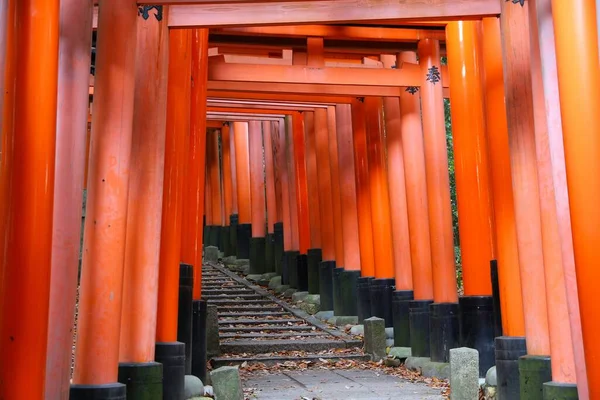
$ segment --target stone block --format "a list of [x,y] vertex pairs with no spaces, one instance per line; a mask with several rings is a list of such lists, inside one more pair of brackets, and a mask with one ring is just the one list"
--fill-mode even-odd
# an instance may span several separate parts
[[333,312],[332,310],[329,310],[325,311],[320,311],[315,314],[315,317],[323,321],[327,321],[329,319],[333,316]]
[[208,246],[204,248],[204,260],[207,262],[217,262],[219,259],[220,254],[219,249],[215,246]]
[[232,367],[226,366],[214,370],[210,372],[211,379],[215,397],[216,400],[243,400],[244,398],[241,380],[238,367]]
[[392,347],[389,352],[387,356],[398,359],[406,359],[411,356],[411,348],[409,347]]
[[386,338],[389,339],[394,339],[394,331],[393,327],[387,327],[385,330],[386,334]]
[[401,364],[402,363],[400,359],[397,359],[388,357],[384,359],[384,365],[390,367],[399,367]]
[[362,325],[357,325],[353,326],[350,330],[350,334],[355,335],[364,335],[364,325],[360,324]]
[[275,272],[270,272],[263,274],[261,280],[265,280],[270,282],[270,280],[274,277],[278,276],[279,275]]
[[412,370],[419,372],[426,377],[435,377],[441,379],[450,379],[450,364],[448,363],[433,362],[427,357],[411,357],[406,358],[405,364],[406,368]]
[[297,292],[297,289],[291,288],[289,288],[283,293],[285,297],[292,297],[293,294]]
[[496,366],[493,366],[487,371],[485,381],[486,385],[491,386],[497,386],[497,381]]
[[386,347],[393,347],[395,343],[394,339],[391,339],[387,338],[386,341]]
[[279,294],[283,293],[289,289],[289,285],[280,285],[274,288],[274,290],[275,292]]
[[254,282],[258,281],[262,278],[262,274],[250,274],[246,276],[246,279],[249,281]]
[[185,399],[191,399],[189,398],[199,397],[204,395],[204,386],[202,382],[198,377],[191,375],[186,375],[184,385],[184,393]]
[[460,400],[467,400],[471,399],[476,400],[479,398],[479,353],[477,350],[464,347],[460,348],[450,349],[449,354],[451,376],[450,377],[451,399]]
[[217,306],[209,303],[207,307],[206,330],[207,329],[206,335],[207,347],[207,355],[210,359],[210,357],[218,356],[220,353],[220,341],[219,332],[218,315]]
[[358,317],[356,316],[337,316],[334,325],[338,326],[355,325],[358,323]]
[[386,341],[385,328],[385,320],[377,317],[372,317],[364,320],[364,340],[365,352],[372,356],[373,361],[378,361],[386,357],[386,346],[385,339]]
[[236,260],[236,257],[234,256],[227,256],[222,259],[223,264],[227,265],[234,264],[235,264]]
[[292,295],[292,300],[293,302],[304,301],[308,295],[308,292],[306,291],[300,291],[302,292],[297,292]]
[[305,299],[304,301],[307,303],[313,304],[320,305],[320,295],[318,294],[309,294]]
[[299,307],[308,314],[313,315],[317,314],[320,310],[320,306],[318,304],[314,304],[303,302],[304,303],[300,303]]
[[274,276],[274,277],[270,279],[268,287],[271,289],[275,289],[276,287],[281,286],[282,277],[280,276]]

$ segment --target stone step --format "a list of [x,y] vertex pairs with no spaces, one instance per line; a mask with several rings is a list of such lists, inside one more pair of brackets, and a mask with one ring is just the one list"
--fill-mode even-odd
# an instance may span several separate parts
[[340,340],[326,339],[317,339],[295,340],[284,339],[266,340],[249,340],[243,339],[230,341],[222,343],[220,347],[222,353],[240,353],[253,354],[268,353],[282,351],[298,351],[315,352],[343,348],[347,347],[345,342]]
[[225,293],[216,295],[209,294],[209,295],[203,293],[202,298],[207,300],[220,299],[230,299],[232,300],[237,299],[238,302],[245,301],[251,299],[262,299],[262,296],[258,294],[229,294]]
[[252,290],[243,288],[245,289],[216,289],[202,290],[202,293],[207,295],[224,294],[253,294],[256,292]]
[[252,327],[219,327],[219,332],[255,332],[268,331],[272,332],[283,331],[298,331],[300,332],[313,331],[313,327],[309,325],[270,325],[272,326]]
[[364,361],[370,361],[370,355],[358,354],[323,355],[311,354],[300,356],[268,356],[268,355],[252,357],[215,357],[210,360],[211,364],[214,369],[224,366],[233,366],[240,365],[244,363],[251,364],[261,363],[267,366],[272,366],[278,364],[293,363],[297,364],[303,362],[317,362],[321,359],[326,360],[332,363],[343,360]]
[[284,317],[282,316],[292,317],[292,314],[288,312],[284,312],[278,311],[274,312],[270,312],[218,312],[219,319],[224,318],[228,318],[251,317],[253,316],[258,317]]
[[215,304],[219,306],[224,305],[239,305],[240,303],[247,304],[252,304],[257,306],[261,304],[274,304],[272,300],[264,299],[260,298],[262,299],[250,299],[248,300],[244,299],[242,303],[238,300],[225,299],[221,300],[217,299],[215,300],[211,300],[211,304]]
[[[284,311],[282,307],[273,303],[270,305],[258,306],[248,306],[232,305],[226,304],[228,305],[224,305],[218,304],[218,311],[229,312],[279,312]],[[219,315],[222,316],[221,312]]]
[[250,325],[271,324],[288,324],[288,322],[293,323],[291,324],[298,323],[305,323],[305,321],[301,319],[238,319],[234,320],[219,320],[219,325],[228,325],[232,324],[243,325]]
[[245,286],[235,285],[209,285],[203,284],[202,286],[202,290],[203,292],[210,291],[222,291],[226,289],[227,290],[243,290],[247,291],[246,287]]
[[250,339],[254,338],[259,339],[266,337],[272,338],[276,338],[303,337],[309,337],[330,336],[326,333],[320,332],[310,332],[294,331],[290,331],[286,333],[255,333],[220,333],[220,339],[239,338],[243,338]]

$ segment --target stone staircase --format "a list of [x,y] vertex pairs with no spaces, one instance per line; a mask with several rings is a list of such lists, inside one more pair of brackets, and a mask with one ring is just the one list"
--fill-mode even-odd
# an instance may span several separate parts
[[210,305],[217,305],[220,343],[220,355],[212,358],[211,363],[214,368],[227,365],[237,365],[245,363],[261,363],[268,365],[290,362],[338,361],[342,359],[363,360],[370,359],[362,352],[362,342],[326,324],[301,310],[293,308],[261,287],[253,284],[221,264],[212,262],[204,265],[202,285],[203,297]]

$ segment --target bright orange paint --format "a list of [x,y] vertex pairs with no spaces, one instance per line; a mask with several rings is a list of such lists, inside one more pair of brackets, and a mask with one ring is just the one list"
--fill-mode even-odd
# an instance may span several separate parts
[[2,287],[0,294],[0,351],[2,358],[0,369],[0,397],[5,399],[28,398],[35,399],[44,397],[50,291],[55,157],[59,22],[59,1],[22,0],[14,4],[6,2],[6,22],[14,25],[6,30],[7,56],[17,59],[7,59],[3,69],[4,89],[9,92],[4,105],[13,109],[4,111],[3,115],[12,112],[14,125],[2,122],[3,144],[11,143],[7,151],[12,153],[14,163],[7,172],[10,185],[1,203],[10,203],[3,228]]
[[[401,137],[403,148],[408,222],[409,228],[413,286],[413,292],[415,300],[428,300],[433,299],[433,280],[431,259],[429,227],[428,200],[425,166],[423,131],[421,119],[420,100],[420,92],[410,93],[405,90],[400,97],[401,121]],[[398,61],[416,62],[416,52],[402,52],[397,57]]]
[[230,128],[228,124],[223,124],[221,131],[221,141],[222,171],[223,199],[223,205],[224,225],[229,226],[229,217],[232,213],[232,195],[231,168],[230,139]]
[[278,161],[277,161],[284,148],[282,145],[281,136],[285,135],[284,120],[283,118],[278,121],[271,123],[271,138],[269,138],[272,152],[273,173],[274,187],[275,218],[274,223],[283,221],[283,199],[282,188],[281,167]]
[[276,122],[265,122],[262,123],[263,128],[264,152],[266,191],[267,202],[266,203],[267,212],[268,232],[270,234],[274,233],[274,224],[278,221],[275,188],[275,171],[272,136],[274,130],[278,129]]
[[376,97],[365,98],[365,109],[367,129],[367,137],[371,207],[375,272],[375,278],[394,278],[395,276],[391,218],[387,170],[384,149],[384,134],[383,99]]
[[250,157],[249,161],[250,167],[250,178],[252,217],[252,237],[255,238],[265,237],[266,220],[265,213],[265,189],[263,159],[263,138],[262,123],[259,121],[249,121],[249,151]]
[[90,64],[89,49],[91,45],[92,19],[93,4],[91,0],[83,1],[62,1],[60,5],[60,26],[62,39],[59,44],[58,94],[56,152],[52,246],[52,266],[50,286],[50,311],[48,327],[45,392],[45,397],[51,399],[65,399],[69,397],[71,365],[71,351],[73,336],[74,313],[65,311],[75,309],[81,227],[81,210],[85,164],[85,153],[88,119],[88,80]]
[[136,62],[133,128],[125,250],[125,263],[123,281],[123,300],[119,349],[119,362],[150,362],[154,360],[157,310],[158,281],[161,234],[161,213],[156,211],[162,209],[164,174],[167,87],[169,52],[169,39],[167,23],[137,18],[138,35],[136,48],[138,56],[147,62]]
[[317,249],[322,248],[321,210],[320,209],[321,203],[320,198],[321,196],[318,177],[317,155],[314,112],[304,112],[304,132],[306,147],[306,166],[308,197],[308,209],[310,233],[310,248]]
[[359,100],[352,103],[352,120],[355,175],[358,218],[360,253],[361,277],[375,277],[375,272],[372,223],[371,214],[371,200],[369,180],[369,170],[367,142],[367,131],[365,117],[365,105]]
[[209,176],[208,164],[210,155],[208,154],[209,140],[210,142],[209,133],[210,130],[206,130],[206,142],[205,149],[206,147],[205,158],[205,186],[204,191],[205,207],[204,211],[205,221],[205,225],[209,226],[213,224],[212,205],[212,195],[211,184]]
[[335,229],[340,227],[334,226],[332,182],[331,166],[329,148],[330,141],[328,129],[327,109],[323,108],[317,108],[314,112],[314,136],[316,148],[318,188],[319,196],[319,204],[321,228],[322,254],[323,261],[332,261],[336,259],[335,246]]
[[202,274],[203,220],[205,204],[203,190],[205,186],[206,154],[206,91],[208,44],[208,29],[193,29],[192,34],[191,67],[191,77],[190,132],[185,187],[187,193],[183,200],[181,251],[181,261],[193,265],[194,281],[193,298],[198,301],[201,297]]
[[[597,284],[598,280],[597,255],[600,221],[600,212],[593,204],[600,196],[600,185],[597,181],[596,171],[600,169],[598,149],[600,126],[600,94],[597,90],[600,86],[600,72],[596,15],[597,11],[595,1],[580,1],[567,3],[552,0],[558,78],[566,168],[575,261],[588,382],[595,383],[600,380],[600,348],[596,339],[597,333],[600,326],[600,320],[597,310]],[[600,397],[600,388],[596,385],[590,385],[589,394],[592,399]]]
[[438,303],[452,303],[458,301],[455,269],[449,182],[447,153],[445,135],[445,121],[444,116],[442,83],[437,76],[430,82],[426,78],[440,68],[439,41],[426,39],[419,42],[418,48],[421,71],[421,96],[424,139],[430,232],[431,253],[433,277],[434,301]]
[[179,275],[179,266],[181,258],[181,230],[185,173],[185,162],[187,154],[186,150],[189,142],[190,121],[191,71],[191,50],[192,34],[191,30],[170,29],[169,34],[169,60],[166,127],[165,171],[163,196],[158,297],[158,308],[156,338],[156,342],[175,342],[177,338]]
[[300,246],[300,236],[298,222],[298,207],[296,194],[297,190],[296,181],[296,165],[294,155],[294,120],[299,118],[302,123],[301,115],[293,119],[291,116],[286,116],[286,133],[285,137],[286,145],[286,161],[288,169],[289,206],[290,214],[290,248],[287,250],[299,250]]
[[335,114],[338,156],[338,167],[339,184],[343,238],[343,267],[347,270],[360,271],[361,267],[361,259],[358,216],[357,211],[356,181],[355,176],[354,160],[352,118],[351,106],[346,104],[335,105]]
[[299,243],[298,241],[300,254],[306,254],[309,247],[309,241],[310,237],[309,230],[308,207],[307,176],[305,160],[306,155],[305,147],[303,119],[299,113],[292,116],[293,126],[293,157],[296,186],[296,196],[297,220]]
[[233,133],[235,144],[235,159],[238,208],[239,224],[251,224],[252,220],[251,204],[250,183],[249,149],[248,126],[248,122],[233,122]]
[[503,334],[509,336],[524,336],[525,332],[520,272],[513,198],[513,194],[506,113],[500,30],[499,20],[495,18],[484,18],[482,22],[483,34],[483,44],[482,49],[484,72],[483,80],[486,112],[486,132],[490,165],[490,174],[492,189],[494,196],[494,217],[496,228],[497,247],[496,254],[498,265]]
[[[327,108],[327,116],[329,139],[328,144],[329,154],[329,158],[331,169],[331,187],[333,223],[334,229],[333,229],[335,249],[335,258],[337,265],[342,267],[345,265],[344,252],[343,226],[342,219],[342,211],[340,187],[340,175],[339,170],[338,147],[337,128],[336,117],[336,109],[334,105]],[[343,168],[347,168],[346,164]]]
[[232,206],[231,210],[232,214],[238,214],[238,197],[236,166],[236,159],[235,138],[232,136],[234,135],[233,124],[229,121],[230,133],[230,153],[231,173],[232,195]]
[[282,207],[283,237],[285,251],[290,251],[292,248],[292,232],[291,211],[290,200],[292,187],[290,187],[291,182],[288,165],[287,141],[286,120],[281,120],[279,123],[279,130],[277,140],[277,146],[274,142],[274,144],[278,149],[275,156],[276,168],[279,172],[282,196],[281,197]]
[[221,182],[221,164],[219,146],[219,141],[220,131],[210,129],[207,133],[207,137],[206,160],[208,171],[207,179],[210,179],[211,194],[210,198],[211,202],[211,224],[215,226],[221,226],[223,223],[223,192]]
[[452,84],[450,88],[451,100],[452,133],[454,145],[455,169],[461,254],[462,260],[464,292],[465,296],[488,296],[492,294],[490,267],[490,260],[494,259],[493,238],[494,229],[492,196],[489,181],[489,171],[481,74],[481,67],[479,59],[478,21],[458,21],[448,23],[446,30],[449,73]]

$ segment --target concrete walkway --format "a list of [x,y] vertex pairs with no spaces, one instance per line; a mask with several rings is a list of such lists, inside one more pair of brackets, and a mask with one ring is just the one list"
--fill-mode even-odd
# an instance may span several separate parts
[[309,370],[300,372],[282,372],[270,375],[253,374],[245,379],[243,385],[249,395],[248,399],[283,400],[298,400],[303,399],[316,400],[388,400],[395,399],[418,400],[439,400],[444,399],[439,390],[431,388],[423,384],[413,383],[391,376],[367,370]]

